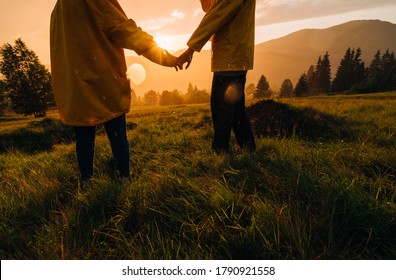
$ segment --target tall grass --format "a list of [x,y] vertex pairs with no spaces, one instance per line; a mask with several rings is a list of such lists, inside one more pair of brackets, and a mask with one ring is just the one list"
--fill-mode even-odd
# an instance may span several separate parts
[[58,124],[55,114],[50,120],[0,119],[0,254],[3,259],[340,259],[396,259],[396,208],[395,204],[396,148],[396,92],[382,95],[344,96],[281,100],[293,109],[309,108],[344,120],[336,137],[312,139],[298,135],[257,138],[257,153],[248,153],[239,149],[232,138],[233,155],[216,156],[210,148],[212,133],[209,105],[166,107],[135,107],[128,116],[132,179],[130,183],[120,182],[114,172],[111,150],[105,135],[100,132],[97,137],[95,160],[95,179],[86,186],[79,186],[72,133]]

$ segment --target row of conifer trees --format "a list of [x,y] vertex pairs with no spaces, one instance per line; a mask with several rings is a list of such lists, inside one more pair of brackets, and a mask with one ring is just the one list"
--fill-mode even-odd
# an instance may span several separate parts
[[354,93],[382,92],[396,90],[396,61],[394,53],[388,50],[383,54],[378,50],[370,64],[367,67],[365,63],[361,58],[362,52],[360,48],[354,49],[348,48],[337,69],[334,79],[331,78],[331,66],[328,51],[324,56],[320,56],[316,64],[311,66],[306,73],[302,74],[299,79],[292,94],[297,97],[302,96],[309,96],[321,94]]

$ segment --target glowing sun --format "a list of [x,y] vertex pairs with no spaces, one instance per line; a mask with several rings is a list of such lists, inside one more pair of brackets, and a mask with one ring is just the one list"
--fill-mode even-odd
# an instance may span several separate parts
[[139,85],[139,84],[143,83],[146,78],[146,71],[144,67],[141,64],[135,63],[130,66],[129,67],[127,71],[128,76],[135,85]]
[[157,33],[157,34],[154,38],[154,40],[158,45],[159,46],[164,49],[169,50],[171,47],[171,41],[169,37],[170,36],[165,36],[159,35],[159,33]]

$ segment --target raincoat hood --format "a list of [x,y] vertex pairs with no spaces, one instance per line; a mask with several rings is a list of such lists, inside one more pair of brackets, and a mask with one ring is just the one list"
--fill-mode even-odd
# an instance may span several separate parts
[[213,4],[215,0],[200,0],[202,8],[202,10],[206,13],[208,12],[210,8]]

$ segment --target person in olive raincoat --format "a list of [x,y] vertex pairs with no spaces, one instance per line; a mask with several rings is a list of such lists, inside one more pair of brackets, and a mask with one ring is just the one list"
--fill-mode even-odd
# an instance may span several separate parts
[[116,0],[58,0],[51,15],[50,32],[51,68],[53,90],[61,121],[66,125],[74,127],[76,136],[76,151],[81,180],[85,181],[93,177],[93,166],[95,133],[96,125],[104,124],[120,176],[129,178],[130,174],[129,160],[130,156],[126,132],[126,123],[125,114],[130,111],[131,92],[130,83],[126,75],[127,70],[123,48],[130,49],[156,63],[178,69],[176,65],[176,58],[158,46],[151,36],[138,27],[134,21],[128,18],[119,4]]
[[214,129],[214,136],[212,147],[216,153],[230,153],[229,144],[232,129],[235,134],[239,147],[254,151],[256,147],[253,133],[245,111],[245,87],[247,71],[253,69],[255,26],[255,0],[201,0],[202,8],[206,13],[199,25],[187,43],[189,48],[178,58],[178,63],[183,64],[187,61],[187,69],[190,65],[194,51],[199,52],[208,41],[212,41],[212,59],[211,68],[214,73],[212,85],[211,100],[211,110]]

